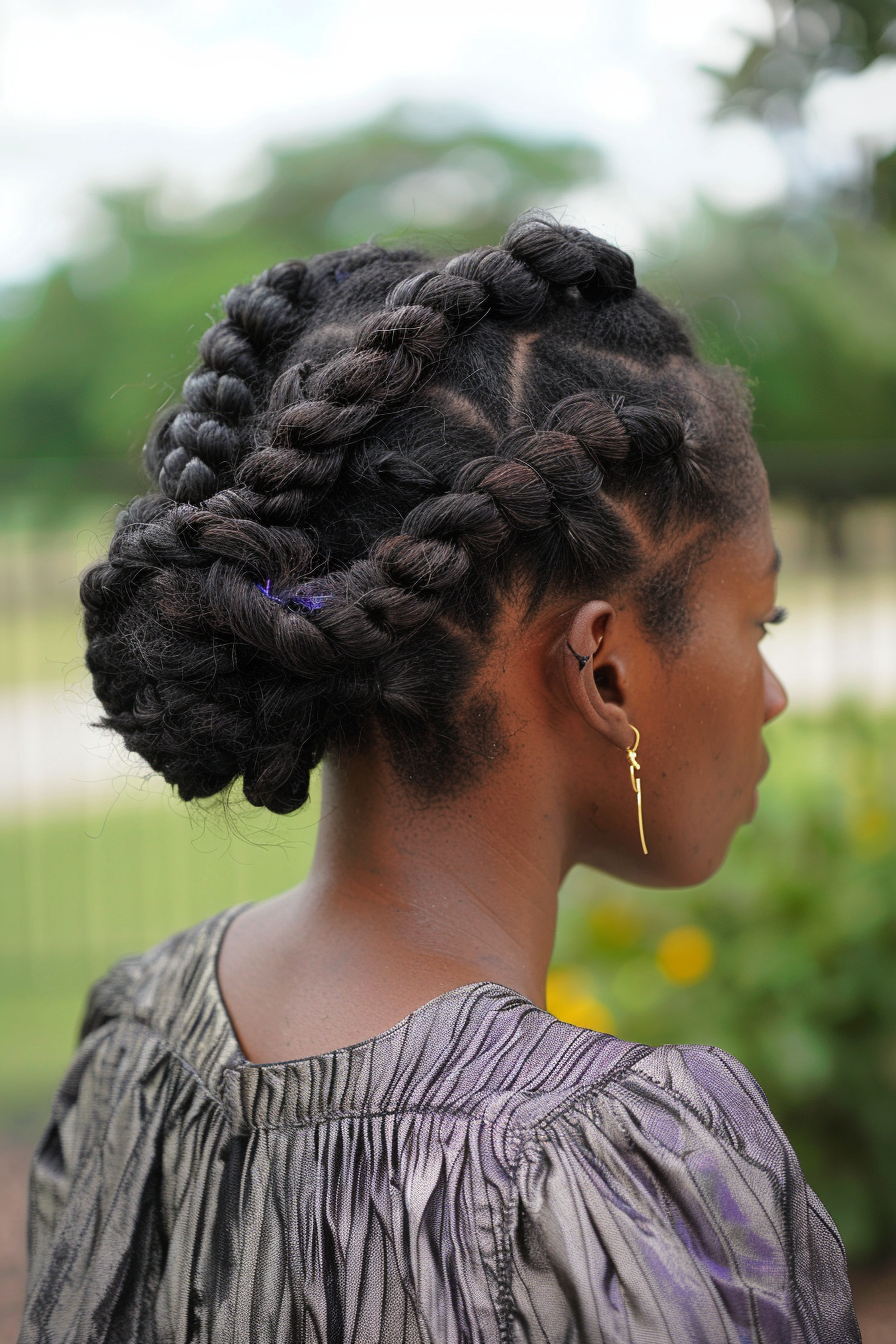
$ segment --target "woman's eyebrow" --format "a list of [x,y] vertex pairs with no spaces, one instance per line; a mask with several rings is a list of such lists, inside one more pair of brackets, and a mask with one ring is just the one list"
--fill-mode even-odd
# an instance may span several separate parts
[[778,546],[774,544],[774,553],[772,562],[768,571],[769,575],[776,575],[780,572],[782,564],[782,557],[781,552]]

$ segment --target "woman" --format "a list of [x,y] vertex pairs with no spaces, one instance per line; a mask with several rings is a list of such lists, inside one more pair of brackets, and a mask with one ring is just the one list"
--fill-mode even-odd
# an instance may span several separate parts
[[307,802],[310,772],[323,761],[323,809],[312,874],[300,887],[264,904],[232,910],[115,969],[94,991],[79,1050],[34,1163],[31,1214],[31,1275],[23,1341],[551,1341],[857,1341],[840,1240],[749,1073],[714,1047],[651,1048],[557,1022],[542,1007],[560,881],[575,862],[656,887],[700,883],[721,864],[735,828],[751,819],[767,758],[760,730],[786,703],[758,648],[766,625],[779,619],[767,490],[739,377],[697,361],[679,320],[637,286],[629,257],[588,233],[528,216],[495,248],[481,248],[442,264],[370,246],[277,267],[226,297],[226,317],[201,340],[202,364],[150,437],[146,463],[157,488],[124,511],[108,553],[83,579],[89,666],[109,724],[187,799],[214,795],[240,778],[249,802],[283,814]]

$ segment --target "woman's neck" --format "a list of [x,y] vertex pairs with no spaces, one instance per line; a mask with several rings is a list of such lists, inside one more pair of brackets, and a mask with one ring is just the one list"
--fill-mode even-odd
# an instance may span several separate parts
[[533,790],[525,783],[527,771],[491,769],[486,785],[432,806],[413,805],[399,784],[386,754],[374,750],[324,768],[321,818],[311,875],[299,888],[242,914],[229,929],[218,966],[222,991],[246,1055],[259,1062],[316,1054],[381,1033],[425,1002],[456,986],[479,981],[500,983],[543,1005],[545,979],[554,940],[558,886],[565,872],[563,808],[551,806],[549,787]]
[[463,966],[466,978],[502,982],[540,1001],[555,934],[557,890],[564,874],[561,817],[551,815],[544,796],[508,784],[507,772],[491,773],[488,786],[424,808],[407,799],[386,759],[378,753],[357,756],[345,767],[325,766],[321,818],[313,866],[303,896],[317,917],[339,926],[349,921],[384,949],[390,944],[397,957],[422,964]]

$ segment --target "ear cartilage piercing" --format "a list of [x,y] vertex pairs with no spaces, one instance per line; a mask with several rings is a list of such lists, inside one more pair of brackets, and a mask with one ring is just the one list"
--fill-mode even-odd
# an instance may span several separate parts
[[580,672],[583,672],[588,664],[596,655],[599,652],[603,642],[603,637],[601,634],[596,648],[590,655],[581,655],[575,652],[567,640],[566,647],[578,663]]
[[580,672],[584,671],[586,667],[593,657],[593,653],[586,656],[577,654],[567,640],[567,647],[570,653],[571,653],[578,663]]
[[637,799],[639,835],[644,856],[648,853],[645,837],[643,821],[641,780],[636,771],[640,772],[641,767],[636,755],[640,740],[640,733],[634,725],[630,725],[635,735],[635,740],[633,744],[626,752],[629,762],[631,783]]

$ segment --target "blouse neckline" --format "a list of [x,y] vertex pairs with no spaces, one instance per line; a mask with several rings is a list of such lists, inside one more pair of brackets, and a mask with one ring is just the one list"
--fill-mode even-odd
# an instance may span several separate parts
[[447,990],[420,1005],[392,1026],[369,1037],[313,1055],[301,1056],[285,1060],[258,1062],[248,1060],[241,1048],[236,1030],[222,993],[218,971],[221,948],[229,926],[240,914],[251,906],[252,902],[244,902],[227,910],[215,937],[211,982],[211,988],[218,1014],[224,1019],[230,1046],[231,1067],[256,1070],[282,1069],[373,1047],[400,1032],[406,1032],[412,1024],[447,1005],[456,998],[467,998],[480,990],[498,991],[535,1008],[531,1000],[518,991],[494,981],[473,981]]
[[250,903],[242,903],[221,915],[209,949],[207,991],[220,1026],[220,1043],[218,1087],[237,1127],[271,1129],[306,1124],[322,1118],[403,1109],[443,1109],[448,1098],[464,1094],[464,1073],[482,1080],[481,1057],[493,1051],[499,1061],[510,1037],[517,1036],[523,1016],[556,1021],[519,992],[494,982],[480,981],[454,987],[423,1003],[385,1031],[323,1053],[281,1061],[255,1062],[246,1059],[221,991],[217,971],[220,948],[229,925]]

